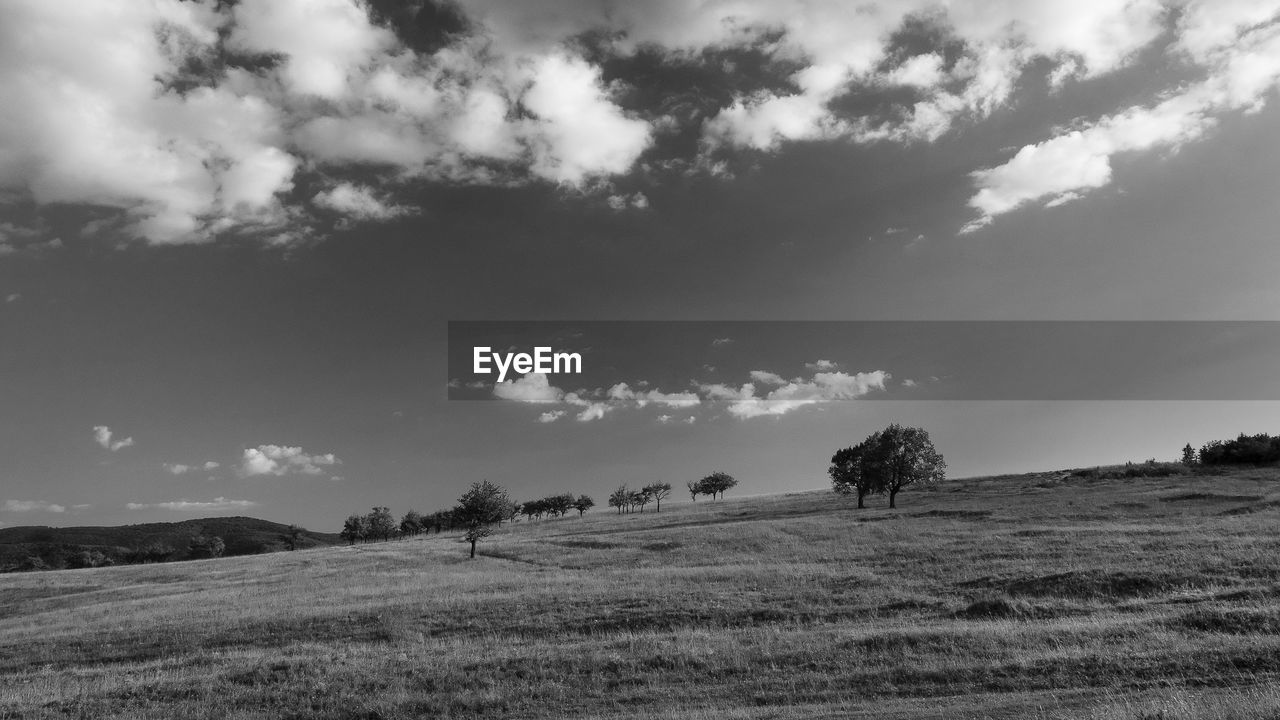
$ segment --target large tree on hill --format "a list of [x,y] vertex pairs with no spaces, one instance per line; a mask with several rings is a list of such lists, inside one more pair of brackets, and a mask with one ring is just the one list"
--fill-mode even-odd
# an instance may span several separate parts
[[581,493],[574,501],[573,506],[578,511],[581,518],[585,511],[589,509],[595,505],[594,500],[589,496]]
[[453,511],[453,516],[456,523],[465,529],[465,540],[470,543],[470,557],[475,558],[476,545],[479,540],[491,534],[490,526],[499,523],[508,511],[511,503],[506,490],[486,480],[482,482],[473,483],[470,489],[460,497],[458,504]]
[[661,501],[669,496],[672,491],[672,484],[663,482],[661,483],[654,483],[645,487],[645,491],[651,496],[656,503],[656,511],[660,513]]
[[[857,508],[865,508],[864,499],[866,495],[877,491],[877,477],[874,473],[864,472],[864,461],[866,457],[867,445],[871,438],[852,447],[839,450],[833,455],[828,472],[835,492],[842,494],[855,494],[857,498]],[[878,437],[878,432],[871,437]]]
[[862,471],[870,474],[874,488],[889,495],[889,508],[896,508],[896,495],[904,488],[913,485],[929,485],[945,480],[945,461],[934,447],[927,432],[921,428],[904,427],[895,423],[867,438]]

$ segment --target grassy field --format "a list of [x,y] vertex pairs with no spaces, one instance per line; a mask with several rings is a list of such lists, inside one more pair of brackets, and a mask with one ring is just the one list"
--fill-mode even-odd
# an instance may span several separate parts
[[386,543],[183,563],[0,576],[0,718],[381,718],[438,717],[732,718],[1280,718],[1280,471],[1259,469],[1220,476],[1097,480],[1054,473],[948,482],[933,492],[904,492],[896,512],[819,492],[669,505],[660,513],[617,516],[610,512],[509,526],[481,544],[482,557],[468,562],[464,545],[448,535]]

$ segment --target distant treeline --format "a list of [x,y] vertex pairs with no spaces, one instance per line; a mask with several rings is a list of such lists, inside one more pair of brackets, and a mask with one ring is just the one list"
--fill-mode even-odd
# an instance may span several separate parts
[[1212,441],[1202,446],[1197,454],[1189,444],[1183,449],[1183,463],[1188,464],[1198,464],[1207,466],[1224,465],[1271,465],[1280,463],[1280,436],[1272,436],[1265,434],[1248,435],[1241,433],[1235,440]]
[[157,523],[111,527],[20,527],[0,529],[0,572],[94,568],[121,565],[157,563],[254,554],[330,545],[338,540],[337,536],[309,531],[295,525],[287,526],[253,518],[232,517],[167,523]]

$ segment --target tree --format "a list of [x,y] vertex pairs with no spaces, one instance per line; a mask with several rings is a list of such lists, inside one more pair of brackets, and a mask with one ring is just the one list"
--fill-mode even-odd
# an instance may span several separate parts
[[618,508],[618,514],[621,514],[624,507],[628,507],[631,499],[631,494],[625,484],[619,486],[609,497],[609,506]]
[[368,537],[368,529],[367,516],[352,514],[346,520],[340,533],[340,537],[348,541],[348,543],[353,545],[356,541],[362,541]]
[[189,557],[194,558],[216,558],[222,556],[225,550],[225,543],[221,537],[213,536],[209,537],[201,535],[197,535],[192,538],[189,544],[188,551]]
[[486,480],[482,482],[473,483],[470,489],[460,497],[458,504],[453,511],[455,522],[466,529],[465,539],[470,545],[470,557],[474,559],[477,541],[492,534],[489,526],[499,523],[509,508],[511,503],[507,490]]
[[642,514],[646,505],[653,500],[648,487],[645,487],[630,493],[629,503],[634,510],[637,506]]
[[369,537],[386,541],[396,534],[398,527],[388,507],[375,506],[367,517]]
[[1190,467],[1197,465],[1197,455],[1195,450],[1189,442],[1183,447],[1181,461],[1183,465]]
[[704,494],[701,480],[691,480],[687,482],[687,487],[691,495],[692,501],[696,503],[696,497],[700,494]]
[[710,494],[714,500],[717,494],[722,498],[725,491],[737,485],[737,480],[726,473],[720,472],[715,472],[699,480],[700,494]]
[[646,487],[645,490],[653,500],[657,503],[656,511],[660,512],[661,501],[669,496],[672,491],[672,484],[663,482],[665,483],[654,483]]
[[581,494],[574,500],[573,508],[578,510],[580,517],[582,517],[585,511],[596,505],[594,501],[589,495]]
[[557,517],[565,515],[574,506],[575,498],[572,494],[565,493],[548,497],[545,500],[548,510]]
[[903,488],[917,484],[932,484],[944,480],[946,464],[941,455],[935,449],[926,431],[921,428],[903,427],[895,423],[868,438],[863,470],[872,474],[871,481],[878,492],[887,492],[890,500],[889,508],[896,508],[896,496]]
[[868,494],[876,491],[876,476],[872,473],[864,472],[864,462],[869,439],[855,446],[838,450],[832,457],[828,473],[831,478],[834,491],[841,494],[857,494],[857,508],[864,509],[864,498]]
[[288,550],[293,551],[297,550],[300,544],[303,529],[295,524],[291,524],[288,529],[287,534],[281,536],[285,543]]
[[404,535],[415,536],[421,533],[425,526],[426,520],[421,514],[411,509],[402,517],[399,528],[400,534]]

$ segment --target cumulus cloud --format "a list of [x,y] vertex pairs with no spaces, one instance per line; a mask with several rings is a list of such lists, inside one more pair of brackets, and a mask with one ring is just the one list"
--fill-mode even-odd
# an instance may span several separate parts
[[247,448],[243,452],[240,468],[240,474],[247,477],[268,475],[279,476],[294,474],[314,476],[324,474],[327,468],[342,462],[332,453],[320,454],[311,454],[298,447],[271,445],[261,445],[255,448]]
[[1024,146],[1006,163],[973,173],[977,191],[968,203],[980,213],[961,230],[968,233],[988,225],[997,216],[1039,201],[1046,207],[1056,207],[1082,198],[1086,193],[1113,183],[1112,159],[1119,154],[1162,149],[1174,150],[1205,135],[1216,123],[1218,114],[1232,111],[1257,112],[1280,80],[1280,25],[1276,21],[1280,2],[1241,2],[1218,3],[1191,2],[1179,19],[1177,50],[1194,63],[1207,69],[1207,77],[1147,106],[1135,106],[1035,144]]
[[134,441],[132,437],[128,437],[118,440],[113,440],[113,433],[108,426],[100,425],[93,428],[95,442],[105,449],[114,452],[134,445]]
[[554,422],[565,415],[565,410],[552,410],[540,414],[538,418],[538,423],[549,423]]
[[876,371],[852,374],[841,372],[817,372],[808,380],[798,378],[792,381],[774,382],[782,379],[775,374],[759,371],[752,373],[753,377],[765,377],[774,388],[760,395],[754,382],[735,387],[720,383],[702,385],[700,389],[711,399],[728,402],[727,411],[735,417],[743,419],[769,415],[784,415],[802,407],[834,401],[856,399],[876,390],[883,390],[890,376],[886,371]]
[[126,508],[130,510],[139,510],[156,509],[178,511],[215,511],[238,510],[252,507],[258,505],[254,501],[230,499],[223,497],[218,497],[211,501],[199,501],[183,500],[151,503],[137,503],[131,502],[126,504]]
[[350,183],[341,183],[327,190],[317,193],[311,201],[317,206],[328,209],[346,216],[360,220],[387,220],[417,212],[414,208],[400,206],[382,198],[371,188]]
[[65,506],[43,501],[15,500],[7,500],[4,506],[4,510],[8,512],[39,512],[62,513],[66,510]]
[[550,384],[545,373],[530,373],[514,380],[509,380],[495,384],[493,392],[496,398],[526,403],[547,404],[560,402],[564,396],[564,391]]

